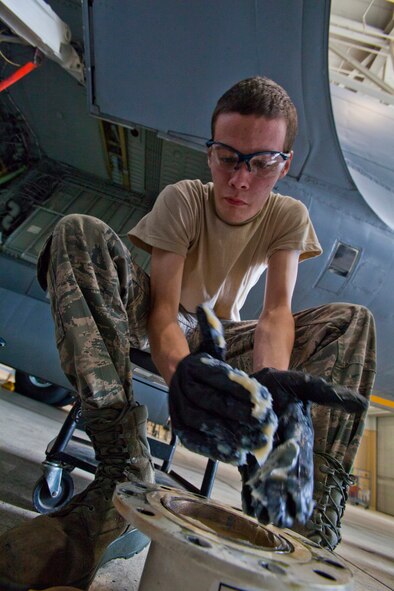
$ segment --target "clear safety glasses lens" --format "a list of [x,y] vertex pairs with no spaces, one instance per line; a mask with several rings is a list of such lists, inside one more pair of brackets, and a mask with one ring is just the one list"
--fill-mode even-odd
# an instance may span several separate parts
[[256,156],[248,160],[241,161],[236,152],[222,146],[214,145],[210,147],[210,154],[212,161],[221,169],[230,173],[238,169],[240,166],[245,165],[249,172],[259,177],[265,177],[278,172],[278,170],[286,163],[280,155],[281,154],[264,154]]

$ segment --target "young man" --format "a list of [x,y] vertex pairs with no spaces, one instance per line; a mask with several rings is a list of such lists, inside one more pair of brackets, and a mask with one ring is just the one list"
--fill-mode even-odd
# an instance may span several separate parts
[[[300,201],[271,192],[274,186],[289,170],[297,124],[296,109],[285,91],[271,80],[254,76],[235,85],[220,98],[212,118],[212,139],[208,144],[208,160],[214,182],[204,185],[199,181],[182,181],[163,190],[151,212],[130,231],[131,241],[152,253],[150,278],[134,264],[120,239],[102,222],[84,215],[67,215],[55,229],[39,260],[39,276],[44,289],[48,284],[56,330],[56,336],[63,369],[81,397],[83,414],[100,463],[94,482],[63,509],[49,516],[42,516],[0,537],[0,583],[39,586],[62,584],[87,587],[107,545],[124,531],[126,524],[112,507],[111,496],[117,481],[154,479],[145,432],[146,410],[134,402],[131,388],[130,345],[144,348],[149,342],[154,362],[169,385],[180,361],[199,348],[200,337],[195,314],[197,304],[207,302],[224,324],[228,363],[250,374],[265,367],[298,369],[353,388],[368,399],[375,375],[375,340],[373,319],[365,307],[334,304],[292,315],[291,303],[299,262],[322,252],[307,211]],[[315,431],[315,489],[316,509],[304,532],[323,546],[335,547],[339,540],[339,526],[344,507],[349,473],[362,433],[364,417],[321,407],[313,416]],[[267,276],[262,315],[257,321],[240,321],[239,313],[248,293],[266,268]]]

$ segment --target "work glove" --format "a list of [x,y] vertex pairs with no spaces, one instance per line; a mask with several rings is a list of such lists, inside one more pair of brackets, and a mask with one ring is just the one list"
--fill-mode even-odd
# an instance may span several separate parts
[[291,527],[296,522],[303,524],[308,520],[314,508],[313,493],[313,451],[314,435],[309,403],[294,399],[289,401],[284,412],[278,418],[278,426],[274,440],[273,448],[264,464],[260,465],[252,454],[248,454],[246,464],[239,467],[242,479],[242,505],[244,512],[257,518],[260,523],[266,524],[271,523],[278,527]]
[[169,405],[171,421],[173,430],[187,448],[210,458],[237,465],[246,463],[246,453],[251,452],[263,462],[272,448],[273,438],[277,425],[276,416],[272,409],[271,397],[267,389],[244,372],[234,369],[224,361],[226,348],[222,325],[215,315],[205,304],[196,310],[202,337],[202,343],[198,352],[187,356],[178,365],[169,387]]
[[314,402],[322,405],[338,407],[343,409],[350,413],[361,412],[368,408],[368,400],[355,391],[343,386],[330,384],[324,378],[311,375],[300,371],[292,370],[280,370],[269,368],[264,368],[251,376],[255,378],[263,385],[268,388],[273,397],[273,406],[276,413],[281,414],[284,410],[290,401],[296,399],[303,402]]
[[311,413],[311,402],[332,406],[338,406],[349,412],[361,412],[367,408],[368,402],[361,396],[345,387],[328,384],[323,378],[316,377],[297,371],[283,371],[265,368],[252,376],[270,390],[273,401],[273,407],[278,418],[278,426],[275,436],[273,449],[262,467],[249,453],[245,465],[239,467],[243,482],[242,497],[244,511],[250,515],[254,515],[263,524],[272,523],[279,527],[292,527],[295,522],[305,524],[312,513],[314,505],[313,496],[313,450],[314,434]]

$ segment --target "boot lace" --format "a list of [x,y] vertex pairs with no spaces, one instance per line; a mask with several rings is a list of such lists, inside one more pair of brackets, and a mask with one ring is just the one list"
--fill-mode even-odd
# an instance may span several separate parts
[[96,473],[96,479],[102,480],[104,478],[115,479],[122,478],[124,474],[124,469],[130,460],[128,448],[122,424],[115,424],[111,431],[93,432],[87,429],[90,438],[96,451],[96,458],[99,463]]
[[118,424],[113,426],[112,431],[94,432],[87,427],[86,430],[91,440],[96,451],[96,458],[99,463],[95,474],[95,478],[85,490],[74,496],[70,502],[64,507],[53,514],[60,515],[67,514],[76,507],[86,506],[91,511],[95,510],[98,496],[110,503],[116,482],[124,478],[124,470],[129,457],[127,446],[123,432],[122,425]]
[[341,523],[348,497],[348,486],[354,484],[354,477],[348,474],[338,460],[337,460],[329,454],[322,452],[316,452],[315,456],[322,458],[323,460],[319,467],[321,472],[327,474],[327,478],[325,483],[319,483],[321,490],[321,497],[315,506],[312,518],[306,525],[307,530],[306,537],[315,541],[320,537],[319,545],[326,547],[332,551],[342,539],[340,531]]

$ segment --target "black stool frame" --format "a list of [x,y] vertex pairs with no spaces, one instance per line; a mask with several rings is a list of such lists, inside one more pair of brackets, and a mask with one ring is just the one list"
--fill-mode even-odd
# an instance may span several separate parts
[[[36,484],[33,491],[33,504],[40,513],[47,513],[58,509],[69,501],[73,494],[74,486],[70,472],[76,467],[93,474],[96,472],[97,464],[91,442],[74,434],[76,428],[83,428],[83,420],[81,416],[81,404],[79,398],[73,405],[66,418],[56,438],[49,443],[46,452],[46,458],[43,463],[43,475]],[[212,490],[217,469],[218,462],[208,458],[200,489],[196,487],[171,469],[173,458],[178,440],[177,436],[172,434],[171,441],[167,443],[154,438],[148,438],[153,458],[161,461],[160,465],[155,463],[157,482],[183,488],[191,492],[210,497]],[[149,353],[132,348],[130,355],[132,363],[152,373],[158,374]]]

